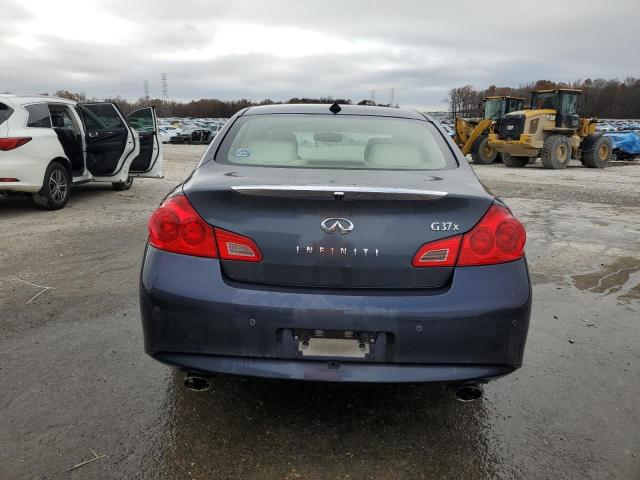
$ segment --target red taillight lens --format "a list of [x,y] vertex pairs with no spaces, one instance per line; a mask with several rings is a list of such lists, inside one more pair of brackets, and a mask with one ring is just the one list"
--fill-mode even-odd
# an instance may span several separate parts
[[151,216],[148,223],[149,233],[149,243],[159,249],[182,254],[203,257],[217,258],[217,252],[213,228],[202,219],[184,196],[180,195],[167,199]]
[[158,249],[187,255],[250,262],[259,262],[263,259],[260,250],[252,239],[229,231],[213,227],[203,220],[194,209],[185,196],[179,195],[167,199],[151,216],[149,220],[149,243]]
[[412,262],[412,267],[449,267],[455,265],[459,250],[462,236],[456,236],[447,238],[422,245],[413,257]]
[[470,231],[463,235],[459,235],[439,240],[422,245],[412,259],[412,267],[425,267],[473,266],[506,263],[523,257],[526,238],[526,233],[522,224],[512,216],[507,208],[493,204],[477,225]]
[[29,137],[14,137],[12,138],[0,138],[0,151],[7,151],[12,150],[21,146],[29,142],[33,138]]
[[457,264],[459,266],[471,266],[504,263],[523,257],[526,240],[526,233],[522,224],[512,216],[507,208],[493,204],[478,224],[470,231],[463,236],[461,250]]
[[215,235],[217,242],[219,253],[221,259],[242,261],[249,262],[260,262],[262,259],[262,255],[259,249],[253,240],[247,237],[231,232],[217,228],[215,228]]

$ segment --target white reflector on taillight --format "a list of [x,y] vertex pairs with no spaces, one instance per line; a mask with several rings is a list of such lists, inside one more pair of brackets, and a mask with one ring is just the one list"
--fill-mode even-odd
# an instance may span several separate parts
[[422,263],[437,262],[445,262],[449,254],[449,249],[438,249],[436,250],[429,250],[424,253],[423,254],[419,261]]
[[412,266],[417,267],[449,267],[454,266],[457,258],[462,236],[456,236],[430,242],[421,246],[412,259]]
[[215,236],[217,241],[220,258],[226,260],[235,260],[249,262],[260,262],[262,259],[262,255],[258,247],[252,239],[248,237],[232,232],[215,227]]
[[226,242],[227,250],[230,255],[234,255],[241,256],[251,257],[255,256],[255,252],[247,246],[236,243],[230,242]]

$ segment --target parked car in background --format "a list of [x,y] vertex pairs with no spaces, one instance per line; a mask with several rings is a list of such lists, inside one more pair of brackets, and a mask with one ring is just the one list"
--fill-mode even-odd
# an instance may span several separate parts
[[71,185],[90,181],[112,183],[114,190],[129,190],[135,177],[163,178],[163,163],[161,143],[158,138],[157,120],[154,107],[141,108],[125,117],[115,104],[103,102],[78,103],[64,98],[39,96],[0,95],[0,193],[23,192],[32,194],[34,201],[43,208],[52,210],[62,208],[68,202]]
[[176,144],[210,144],[215,136],[215,134],[212,130],[206,129],[197,129],[190,132],[182,132],[177,134],[170,138],[169,143]]
[[140,298],[146,352],[157,360],[188,372],[184,384],[195,389],[207,388],[208,376],[218,373],[285,379],[346,382],[452,382],[458,384],[461,398],[478,398],[477,384],[509,374],[521,366],[530,318],[531,288],[524,250],[526,231],[504,203],[486,191],[451,138],[432,119],[419,113],[390,108],[329,105],[279,105],[249,108],[236,114],[217,136],[190,177],[170,194],[149,219],[149,238],[142,267]]

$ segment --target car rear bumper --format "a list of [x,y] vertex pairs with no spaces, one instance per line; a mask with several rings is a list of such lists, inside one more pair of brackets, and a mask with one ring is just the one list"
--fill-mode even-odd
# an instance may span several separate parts
[[[481,381],[505,375],[521,366],[529,323],[531,295],[527,266],[524,259],[500,265],[457,268],[450,285],[446,289],[405,291],[373,290],[347,290],[275,287],[235,283],[224,278],[218,260],[185,256],[161,251],[148,245],[141,275],[140,302],[146,352],[157,360],[183,370],[285,379],[355,382],[448,382]],[[377,336],[366,359],[302,357],[294,333],[300,329],[372,332]]]
[[42,187],[45,173],[48,163],[39,158],[22,154],[19,148],[11,151],[0,151],[0,177],[5,179],[10,178],[19,180],[16,182],[0,182],[0,190],[26,192],[38,192]]

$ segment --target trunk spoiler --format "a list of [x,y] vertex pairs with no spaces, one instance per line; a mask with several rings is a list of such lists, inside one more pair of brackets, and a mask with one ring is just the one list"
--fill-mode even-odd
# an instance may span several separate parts
[[448,192],[407,188],[385,187],[369,187],[326,185],[242,185],[240,186],[230,186],[231,190],[238,194],[255,196],[276,197],[297,199],[348,200],[436,200],[446,196]]

